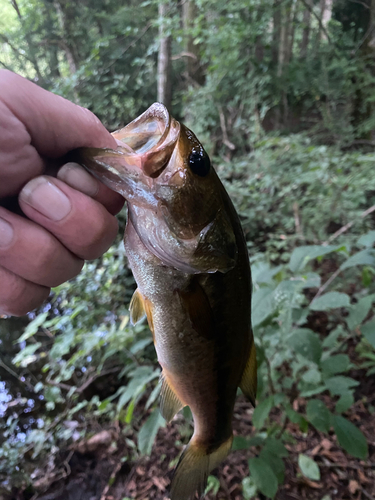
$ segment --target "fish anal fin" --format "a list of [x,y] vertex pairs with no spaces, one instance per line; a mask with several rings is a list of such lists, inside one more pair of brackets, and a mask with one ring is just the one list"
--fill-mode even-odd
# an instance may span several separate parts
[[167,422],[171,421],[175,414],[182,409],[186,405],[182,402],[173,389],[164,370],[163,371],[161,377],[161,382],[162,384],[160,398],[160,411],[163,417]]
[[134,325],[138,323],[141,319],[143,319],[146,314],[144,302],[144,300],[137,287],[133,295],[129,306],[130,316],[131,323]]
[[228,454],[231,448],[233,436],[231,436],[217,448],[213,451],[207,452],[204,446],[200,445],[194,437],[194,436],[183,452],[175,471],[172,481],[170,496],[171,500],[188,500],[194,498],[195,492],[197,492],[199,497],[203,494],[207,483],[207,479],[211,471],[217,467],[225,458]]
[[255,408],[256,393],[257,387],[257,368],[256,351],[255,344],[252,338],[252,344],[250,350],[250,354],[245,367],[240,384],[239,386],[244,394],[250,401]]

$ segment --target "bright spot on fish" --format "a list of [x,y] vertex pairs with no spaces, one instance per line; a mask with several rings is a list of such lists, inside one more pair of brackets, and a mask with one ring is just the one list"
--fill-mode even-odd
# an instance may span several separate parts
[[178,336],[179,336],[180,340],[181,339],[184,337],[184,333],[182,332],[180,332]]

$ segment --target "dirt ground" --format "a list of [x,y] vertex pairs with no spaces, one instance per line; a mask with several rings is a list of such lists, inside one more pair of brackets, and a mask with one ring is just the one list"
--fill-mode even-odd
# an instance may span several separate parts
[[[135,461],[128,460],[134,453],[120,428],[103,429],[98,431],[91,447],[81,443],[77,450],[71,450],[60,456],[65,469],[65,477],[29,496],[26,492],[16,493],[13,500],[168,500],[168,490],[174,466],[182,448],[181,443],[181,426],[187,441],[190,430],[182,422],[182,417],[177,416],[168,426],[160,429],[150,457],[145,457]],[[357,402],[348,417],[365,433],[369,443],[369,458],[365,461],[354,459],[341,450],[337,443],[335,435],[322,434],[311,428],[306,434],[302,434],[298,427],[290,422],[286,429],[294,442],[285,445],[290,455],[285,459],[286,471],[284,485],[281,486],[275,498],[279,500],[350,500],[368,500],[375,499],[375,415],[368,412],[367,405],[369,398],[375,403],[374,381],[370,380],[368,387],[362,388],[364,393],[371,391],[372,395],[363,396],[366,404],[361,400]],[[248,475],[248,459],[257,454],[258,449],[254,447],[248,450],[233,451],[221,466],[215,473],[220,482],[220,489],[216,495],[206,494],[206,500],[243,500],[242,479]],[[240,398],[237,403],[233,421],[235,435],[251,436],[252,432],[250,405]],[[313,458],[319,465],[321,472],[321,481],[310,481],[302,476],[297,467],[299,453],[304,453]],[[295,410],[303,410],[305,400],[298,400],[295,405]],[[271,414],[271,419],[278,420],[278,414]],[[257,498],[261,500],[265,498],[260,494]]]

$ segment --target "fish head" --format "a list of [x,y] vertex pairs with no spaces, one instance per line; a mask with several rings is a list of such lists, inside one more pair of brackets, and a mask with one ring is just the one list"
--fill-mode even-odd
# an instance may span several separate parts
[[141,115],[122,129],[112,134],[118,144],[117,150],[85,148],[78,150],[79,156],[78,161],[110,188],[122,194],[128,202],[129,216],[143,244],[166,264],[187,272],[225,272],[234,267],[237,253],[236,239],[228,212],[228,201],[226,193],[212,165],[208,155],[192,131],[171,117],[164,105],[155,103]]

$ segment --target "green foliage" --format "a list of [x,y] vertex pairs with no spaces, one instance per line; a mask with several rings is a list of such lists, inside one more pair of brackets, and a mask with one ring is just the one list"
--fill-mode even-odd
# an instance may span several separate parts
[[251,476],[258,490],[262,493],[269,498],[273,498],[276,494],[278,486],[277,478],[271,466],[267,462],[260,458],[251,458],[249,461],[249,468]]
[[298,464],[303,475],[309,479],[317,481],[320,480],[320,471],[318,466],[315,461],[306,455],[302,454],[300,454],[298,458]]
[[[196,11],[191,27],[181,29],[181,5],[172,3],[165,29],[172,37],[173,113],[185,119],[208,149],[238,211],[251,254],[254,285],[252,318],[259,361],[258,403],[253,415],[253,437],[235,436],[234,449],[254,448],[257,455],[248,462],[251,475],[243,480],[243,498],[254,498],[259,492],[272,499],[285,476],[287,428],[290,421],[304,433],[313,428],[322,433],[335,433],[339,444],[352,456],[365,459],[368,451],[364,434],[349,420],[360,389],[355,368],[363,368],[368,376],[375,374],[375,321],[373,312],[375,263],[373,218],[361,214],[375,204],[374,154],[351,149],[361,141],[370,146],[374,124],[374,53],[366,33],[369,26],[368,12],[356,2],[354,16],[348,16],[346,2],[337,2],[323,34],[315,16],[320,16],[319,2],[313,2],[314,13],[309,20],[310,37],[302,55],[305,2],[196,0]],[[57,467],[59,450],[91,435],[91,425],[118,421],[134,454],[149,454],[162,420],[157,409],[159,371],[147,326],[130,326],[127,306],[135,287],[120,243],[96,262],[90,262],[76,279],[57,288],[47,308],[38,312],[16,337],[15,350],[7,363],[14,379],[24,377],[27,390],[15,412],[8,412],[0,427],[4,437],[0,446],[0,479],[13,485],[33,484],[50,467]],[[54,2],[43,0],[0,2],[2,17],[0,21],[1,64],[94,111],[111,130],[134,118],[155,100],[160,0],[137,2],[98,1]],[[186,63],[186,40],[190,37],[196,50],[197,63],[203,75],[199,82],[188,74]],[[301,472],[307,478],[319,481],[319,467],[310,457],[302,454],[297,461]],[[31,395],[41,417],[25,426],[22,409]],[[276,29],[277,20],[289,29],[291,46],[281,42]],[[216,494],[219,482],[210,475],[208,490]],[[337,237],[334,232],[347,224],[352,226]],[[112,380],[104,390],[99,385],[106,376]],[[283,133],[308,128],[308,134]],[[324,328],[314,320],[324,317]],[[295,411],[296,400],[304,402]]]
[[[372,231],[358,240],[357,249],[352,249],[350,254],[344,245],[340,247],[310,246],[304,246],[292,252],[289,262],[277,267],[277,273],[273,274],[262,258],[256,258],[253,264],[254,293],[253,310],[256,319],[254,331],[258,352],[261,352],[259,403],[253,414],[254,427],[272,436],[272,426],[266,422],[274,407],[282,412],[282,421],[291,420],[305,433],[309,423],[322,433],[335,432],[339,443],[347,452],[356,457],[365,459],[368,452],[367,442],[363,434],[357,427],[341,414],[348,411],[354,402],[354,390],[360,383],[349,375],[351,366],[350,357],[345,352],[347,339],[353,338],[360,342],[356,332],[360,328],[365,338],[373,333],[373,320],[363,323],[370,312],[374,296],[369,291],[359,290],[355,298],[356,302],[352,303],[353,298],[343,291],[331,290],[316,298],[307,291],[318,283],[305,274],[307,263],[314,264],[314,259],[323,264],[325,259],[344,260],[339,268],[348,274],[356,268],[358,277],[362,265],[367,264],[359,257],[363,255],[362,244],[370,238]],[[272,468],[275,479],[282,468],[280,458],[264,460],[270,479],[269,483],[264,484],[257,468],[267,446],[267,437],[258,458],[250,461],[251,482],[244,482],[244,492],[249,499],[258,490],[271,499],[275,494],[275,480],[268,469]],[[324,311],[328,318],[330,333],[325,336],[307,327],[315,311]],[[308,456],[301,454],[298,461],[299,467],[303,475],[312,480],[319,480],[320,474],[317,464]],[[305,413],[298,413],[292,409],[293,403],[298,396],[306,399]],[[321,398],[322,393],[338,399],[333,413]],[[336,278],[338,288],[346,282]],[[261,306],[261,314],[256,313],[257,306]],[[276,453],[269,455],[278,457]],[[342,315],[343,310],[348,314]]]
[[[289,439],[287,429],[290,421],[304,433],[313,428],[322,433],[334,433],[344,450],[356,457],[365,458],[367,453],[366,439],[359,428],[349,420],[359,387],[353,367],[362,367],[370,374],[375,373],[375,353],[373,305],[375,298],[374,283],[362,277],[375,273],[372,247],[374,236],[370,221],[358,217],[370,196],[363,197],[364,185],[371,189],[371,182],[365,180],[371,155],[340,153],[337,149],[312,146],[301,135],[271,141],[276,145],[271,151],[267,142],[249,155],[248,172],[242,163],[219,166],[219,170],[240,212],[250,246],[267,249],[252,256],[253,292],[253,324],[258,356],[258,402],[253,414],[254,433],[252,437],[236,436],[233,449],[253,448],[257,456],[250,461],[251,476],[243,481],[243,498],[253,498],[259,491],[272,499],[285,478],[285,458],[291,459],[283,443]],[[48,457],[57,464],[59,449],[90,437],[91,423],[118,420],[135,455],[150,453],[157,431],[164,423],[156,407],[160,387],[157,383],[159,374],[150,333],[145,324],[130,326],[127,306],[134,290],[134,281],[127,267],[121,242],[96,262],[87,263],[83,271],[75,280],[56,289],[49,305],[32,319],[17,335],[12,368],[27,376],[35,399],[43,416],[30,426],[22,439],[18,437],[22,415],[15,413],[0,423],[5,439],[0,448],[0,477],[7,477],[12,470],[12,484],[32,484],[36,461],[39,465],[38,474],[43,475]],[[320,165],[325,153],[333,160],[332,180],[340,184],[336,166],[348,162],[355,171],[350,197],[345,189],[336,199],[336,212],[332,210],[331,190],[323,194],[318,191],[323,169],[332,168]],[[296,189],[300,207],[299,215],[303,231],[309,234],[316,230],[316,241],[298,246],[293,210],[287,203],[290,179],[298,186],[294,171],[299,160],[299,170],[309,172],[309,182],[303,181]],[[355,221],[349,234],[344,234],[327,245],[321,243],[330,237],[321,228],[323,219],[326,228],[338,212],[344,215],[339,224]],[[262,189],[251,170],[254,157],[265,163],[268,189]],[[307,477],[318,476],[309,456],[299,458],[299,470]],[[254,244],[251,239],[257,228],[263,228],[266,217],[274,218],[274,233],[260,233]],[[293,145],[294,156],[277,170],[276,163],[287,145]],[[314,319],[318,314],[326,318],[324,330],[317,328]],[[356,345],[356,361],[346,347],[350,343]],[[280,216],[271,209],[279,204],[286,207]],[[109,377],[113,381],[102,390],[100,381]],[[320,195],[319,211],[315,210],[314,197]],[[216,491],[217,483],[210,479],[211,492]],[[296,411],[294,403],[302,398],[304,402]],[[23,465],[22,473],[15,468],[21,461]],[[255,185],[246,197],[254,179]],[[268,481],[263,472],[265,463]],[[289,225],[289,234],[283,225]]]

